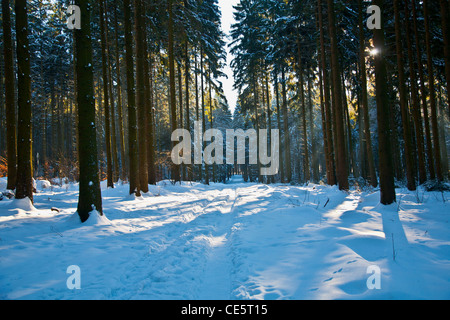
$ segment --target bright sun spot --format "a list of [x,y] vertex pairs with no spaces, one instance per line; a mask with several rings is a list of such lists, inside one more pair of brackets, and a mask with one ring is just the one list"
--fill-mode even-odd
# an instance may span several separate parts
[[378,54],[379,52],[379,50],[375,48],[370,51],[370,55],[374,56]]

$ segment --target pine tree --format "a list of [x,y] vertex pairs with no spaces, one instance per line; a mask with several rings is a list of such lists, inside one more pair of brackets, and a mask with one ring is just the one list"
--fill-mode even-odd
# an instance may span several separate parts
[[334,0],[327,0],[328,14],[328,24],[331,46],[331,64],[333,84],[334,123],[335,125],[336,135],[335,139],[337,148],[336,147],[337,178],[340,190],[349,190],[348,174],[347,159],[345,151],[344,114],[344,109],[342,105],[342,92],[340,68],[336,30]]
[[20,199],[29,198],[33,203],[32,160],[32,117],[31,94],[31,73],[28,32],[28,27],[27,4],[25,0],[16,0],[15,4],[16,22],[17,54],[18,80],[18,115],[17,158],[17,172],[16,195],[16,199]]
[[112,143],[115,143],[115,141],[111,139],[111,119],[110,102],[112,102],[112,97],[110,96],[109,83],[108,70],[109,68],[107,54],[108,56],[107,47],[108,46],[107,39],[107,22],[105,18],[105,0],[101,0],[99,4],[100,8],[101,47],[102,57],[102,69],[103,91],[103,101],[105,124],[105,133],[107,164],[107,182],[108,188],[114,188],[113,168],[112,147]]
[[[191,126],[190,117],[190,84],[189,86],[190,80],[190,62],[189,43],[187,39],[186,38],[185,45],[185,122],[185,128],[190,131]],[[187,166],[188,174],[188,180],[191,181],[193,180],[193,169],[192,165]],[[187,7],[189,2],[185,0],[185,7]]]
[[[396,197],[394,181],[394,175],[392,163],[391,134],[391,129],[386,115],[389,114],[389,103],[388,90],[387,71],[385,58],[386,54],[384,27],[384,20],[382,17],[381,29],[373,29],[374,36],[373,40],[377,53],[374,57],[375,71],[375,78],[377,110],[378,131],[379,143],[379,157],[380,191],[381,197],[380,202],[385,205],[389,205],[396,201]],[[384,0],[375,0],[374,4],[378,6],[383,10]]]
[[320,55],[321,59],[320,64],[321,66],[324,97],[325,120],[327,145],[326,153],[327,165],[327,181],[329,185],[336,185],[336,177],[334,155],[335,155],[333,139],[332,121],[331,104],[331,100],[329,87],[329,78],[327,65],[326,58],[327,55],[325,49],[325,33],[324,26],[323,11],[322,0],[318,0],[318,12],[320,35]]
[[119,44],[118,23],[118,10],[121,10],[118,6],[118,0],[114,0],[114,19],[115,53],[116,72],[117,90],[117,106],[118,114],[119,136],[121,167],[120,179],[123,181],[126,180],[127,174],[127,164],[125,150],[125,142],[124,123],[123,108],[122,87],[122,83],[121,64],[119,52],[120,52]]
[[[174,0],[168,0],[168,12],[169,16],[168,27],[168,44],[169,66],[169,80],[170,102],[171,124],[172,132],[178,129],[177,117],[176,106],[176,96],[175,73],[175,67],[174,44],[174,25],[173,4]],[[172,177],[172,181],[179,182],[181,178],[180,175],[180,169],[178,165],[173,164],[171,169]],[[175,147],[174,141],[172,144],[172,148]]]
[[146,121],[145,126],[146,136],[147,146],[146,144],[147,154],[147,170],[148,180],[147,184],[156,185],[155,161],[154,138],[154,115],[153,78],[153,58],[151,52],[148,48],[147,36],[145,33],[144,39],[145,47],[147,52],[145,61],[144,65],[145,83],[145,105]]
[[397,65],[399,86],[400,104],[402,120],[403,135],[405,146],[406,169],[407,183],[407,188],[411,191],[416,191],[416,186],[413,156],[409,109],[406,87],[406,81],[403,58],[404,57],[403,53],[401,27],[399,5],[399,0],[394,0],[395,23],[396,45]]
[[128,113],[128,139],[129,157],[128,161],[129,165],[129,171],[130,195],[133,194],[140,197],[139,170],[139,161],[137,129],[137,121],[136,98],[135,88],[134,71],[133,46],[132,24],[131,17],[131,5],[130,0],[123,0],[124,16],[125,41],[126,57],[127,83]]
[[360,62],[359,61],[361,84],[361,105],[363,110],[364,130],[365,142],[367,157],[369,173],[370,184],[374,187],[378,187],[378,181],[376,173],[375,164],[373,154],[373,150],[371,134],[370,127],[369,108],[368,99],[367,78],[366,63],[365,51],[364,34],[363,11],[363,7],[362,0],[359,0],[358,4],[359,6],[358,14],[359,26],[359,36],[360,46],[359,50]]
[[410,12],[409,5],[407,0],[404,0],[404,7],[405,11],[404,28],[406,31],[406,38],[408,50],[408,61],[410,74],[411,86],[410,90],[411,94],[413,119],[414,123],[415,137],[417,149],[418,166],[419,176],[419,183],[420,185],[426,182],[427,176],[425,158],[422,117],[421,118],[420,104],[417,86],[417,77],[414,58],[412,41],[410,21],[409,22]]
[[447,102],[449,110],[449,118],[450,116],[450,59],[450,32],[449,9],[450,7],[447,0],[439,0],[440,4],[440,12],[441,18],[442,30],[444,49],[445,73],[446,80],[447,98]]
[[282,66],[282,106],[283,121],[284,129],[284,156],[286,165],[285,170],[285,176],[286,182],[290,183],[292,179],[291,162],[291,141],[289,129],[287,98],[286,81],[285,70],[285,66]]
[[417,61],[419,78],[420,88],[421,102],[422,106],[424,127],[425,135],[424,140],[426,145],[427,165],[428,163],[429,179],[434,180],[436,176],[435,171],[435,165],[433,161],[433,155],[431,134],[428,108],[427,95],[426,91],[424,70],[422,58],[422,49],[421,35],[419,34],[418,23],[418,17],[416,5],[416,0],[410,0],[412,9],[412,13],[414,36],[415,40],[416,56]]
[[140,188],[143,193],[147,193],[149,189],[148,188],[147,144],[147,139],[146,126],[147,122],[146,99],[145,100],[146,88],[145,79],[147,76],[145,73],[146,67],[145,67],[147,56],[147,51],[145,39],[145,21],[143,16],[144,10],[142,0],[134,0],[135,6],[135,32],[136,54],[136,102],[138,121],[138,135],[139,157],[139,178]]
[[89,217],[90,212],[95,210],[101,214],[103,213],[98,166],[95,118],[94,83],[93,82],[93,70],[92,49],[90,17],[91,13],[91,4],[89,0],[76,0],[74,3],[80,7],[81,18],[81,29],[75,31],[76,50],[75,54],[77,85],[78,131],[79,168],[80,172],[79,191],[78,213],[82,222],[85,222]]
[[443,181],[443,175],[442,171],[440,146],[439,135],[439,131],[437,117],[437,112],[435,84],[435,77],[431,44],[430,18],[429,11],[429,0],[423,0],[424,18],[425,28],[426,46],[427,58],[428,80],[429,92],[431,115],[432,133],[433,137],[434,157],[436,172],[436,176],[439,181]]
[[14,190],[16,187],[17,163],[17,148],[16,125],[15,98],[15,86],[13,62],[13,48],[11,36],[11,22],[9,0],[2,0],[2,13],[3,35],[4,62],[5,90],[6,135],[7,137],[7,154],[8,176],[7,190]]

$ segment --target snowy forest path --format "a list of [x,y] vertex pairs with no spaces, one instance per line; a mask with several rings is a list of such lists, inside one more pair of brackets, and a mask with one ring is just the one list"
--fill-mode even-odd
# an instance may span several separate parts
[[[185,194],[176,201],[155,203],[153,210],[165,213],[170,212],[170,215],[163,215],[159,223],[160,227],[144,232],[138,236],[144,240],[145,252],[143,257],[126,270],[116,288],[112,292],[112,297],[124,297],[134,299],[154,299],[163,297],[167,299],[207,298],[219,295],[225,299],[229,299],[231,290],[231,266],[229,262],[230,236],[235,217],[234,210],[239,188],[224,187],[219,189],[210,190],[200,193],[193,193]],[[133,284],[133,288],[128,287],[127,283]],[[216,292],[219,287],[222,291]]]
[[214,219],[214,234],[209,237],[208,241],[210,245],[208,253],[205,258],[206,260],[203,281],[200,287],[198,299],[205,300],[211,299],[213,296],[220,300],[228,300],[232,298],[233,267],[230,259],[233,253],[233,236],[232,238],[233,229],[236,219],[236,215],[234,210],[239,194],[239,189],[226,189],[229,193],[229,197],[225,204],[221,209],[222,219]]
[[[174,185],[164,182],[150,188],[150,193],[138,198],[128,197],[128,185],[119,185],[114,189],[103,188],[105,217],[94,216],[82,225],[74,208],[77,191],[42,191],[35,196],[36,210],[12,209],[9,201],[0,202],[0,270],[0,297],[6,299],[188,300],[284,299],[339,299],[370,298],[448,296],[448,254],[449,242],[447,200],[440,200],[438,193],[421,203],[416,194],[399,189],[399,203],[389,206],[379,205],[379,192],[341,192],[338,188],[318,185],[297,186],[244,183],[239,176],[226,184],[212,183],[208,186],[195,182]],[[383,277],[381,291],[370,291],[367,286],[367,268],[374,265],[380,267]],[[81,273],[81,290],[69,290],[66,284],[68,266],[79,266]],[[421,279],[425,274],[427,281],[411,282],[410,279]],[[48,208],[59,207],[60,212],[54,213]]]
[[[236,178],[228,184],[206,187],[200,192],[186,192],[170,199],[165,198],[153,200],[151,211],[159,212],[160,216],[153,218],[154,226],[148,230],[142,230],[135,236],[140,239],[138,248],[144,249],[141,259],[130,261],[130,267],[125,269],[116,288],[111,291],[111,298],[132,299],[196,299],[207,300],[211,298],[227,300],[232,299],[286,298],[292,295],[291,282],[282,280],[280,284],[261,271],[268,265],[274,266],[270,273],[274,272],[278,278],[284,279],[289,269],[284,263],[294,257],[300,261],[306,252],[310,253],[313,248],[321,251],[324,242],[310,239],[317,237],[302,231],[303,226],[333,223],[334,217],[326,214],[322,217],[317,210],[320,202],[325,203],[326,199],[318,192],[300,188],[242,183],[240,179]],[[331,201],[337,205],[337,211],[353,209],[358,199],[341,195]],[[149,215],[148,208],[142,210],[142,215]]]

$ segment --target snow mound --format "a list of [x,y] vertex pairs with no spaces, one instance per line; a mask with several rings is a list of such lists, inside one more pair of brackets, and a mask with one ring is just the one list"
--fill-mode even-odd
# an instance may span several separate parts
[[130,194],[125,197],[126,202],[127,201],[144,200],[144,198],[141,193],[141,196],[138,196],[134,193]]
[[51,188],[51,183],[47,180],[37,180],[36,183],[36,188],[40,190],[48,189]]
[[96,209],[89,214],[90,216],[86,222],[82,223],[79,216],[78,212],[76,212],[68,218],[66,222],[65,221],[65,226],[69,228],[73,227],[96,226],[105,226],[112,225],[111,221],[104,215],[100,215],[100,214]]
[[104,214],[102,215],[96,210],[95,210],[91,212],[90,215],[89,219],[82,225],[85,226],[100,226],[109,225],[113,224],[111,222]]
[[11,202],[10,207],[12,209],[19,209],[24,211],[29,212],[37,211],[35,207],[33,205],[30,199],[27,197],[28,198],[20,199],[15,199]]

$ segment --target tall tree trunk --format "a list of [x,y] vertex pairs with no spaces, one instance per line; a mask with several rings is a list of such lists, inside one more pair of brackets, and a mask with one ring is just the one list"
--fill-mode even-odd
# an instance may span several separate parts
[[[380,202],[385,205],[389,205],[396,201],[396,197],[394,179],[394,175],[392,163],[391,136],[391,130],[388,119],[385,117],[389,112],[389,101],[387,83],[387,72],[385,58],[386,52],[385,47],[384,22],[382,18],[381,29],[374,29],[374,45],[378,52],[374,57],[375,63],[375,77],[376,95],[377,109],[378,131],[379,140],[380,184],[380,189],[381,197]],[[379,6],[383,10],[383,0],[374,0],[374,4]]]
[[285,167],[285,178],[287,183],[291,182],[292,176],[291,170],[290,137],[289,127],[288,120],[288,113],[286,85],[285,66],[282,66],[282,96],[283,100],[282,105],[284,131],[284,135]]
[[[357,105],[357,121],[360,129],[358,133],[359,143],[359,153],[358,151],[359,159],[359,172],[360,176],[370,182],[369,178],[368,169],[367,155],[365,151],[366,149],[366,144],[364,134],[364,120],[362,106],[362,95],[361,92],[358,96]],[[359,77],[359,72],[357,76]]]
[[348,163],[348,172],[352,173],[356,178],[356,168],[353,150],[353,142],[350,117],[348,106],[347,91],[346,92],[345,82],[343,74],[341,78],[342,84],[342,103],[344,114],[344,128],[346,136],[346,152]]
[[[330,174],[329,167],[329,149],[326,124],[325,104],[323,78],[322,66],[320,62],[322,59],[322,53],[320,49],[318,51],[318,61],[319,61],[318,65],[319,87],[320,105],[322,125],[323,144],[324,148],[324,155],[326,174],[327,181],[329,181],[329,172]],[[320,43],[318,43],[318,47],[320,48]],[[319,11],[322,8],[318,8]]]
[[[203,48],[203,44],[201,44],[200,55],[200,61],[201,89],[201,93],[202,121],[202,135],[203,137],[206,130],[206,122],[205,109],[206,107],[205,102],[205,98],[204,77],[205,79],[204,72],[204,63]],[[208,164],[205,163],[205,184],[209,186],[209,169]],[[204,142],[202,138],[202,150],[204,150]]]
[[[181,61],[176,63],[177,65],[178,90],[178,94],[179,114],[179,119],[178,128],[180,129],[184,129],[183,116],[183,111],[184,113],[183,106],[183,90],[182,79],[183,77],[182,72]],[[182,164],[178,167],[180,167],[181,175],[181,181],[186,181],[186,173],[184,164]]]
[[60,92],[57,92],[56,113],[56,123],[57,127],[56,136],[57,140],[56,149],[57,150],[56,154],[59,159],[57,160],[62,160],[61,158],[63,155],[63,142],[64,140],[62,126],[63,128],[63,121],[62,116],[64,112],[62,109],[61,97],[59,93]]
[[[272,131],[271,133],[272,127],[272,118],[271,120],[272,114],[272,109],[270,104],[269,87],[269,74],[267,68],[269,67],[265,66],[265,72],[264,76],[265,86],[265,94],[267,110],[267,120],[268,140],[267,142],[268,148],[267,150],[270,150],[270,148],[272,140]],[[273,175],[268,177],[267,182],[269,184],[274,182],[274,177]]]
[[[196,103],[195,107],[196,113],[196,122],[200,122],[200,107],[199,86],[198,76],[199,64],[197,56],[198,55],[195,55],[195,99]],[[197,179],[202,182],[202,163],[201,163],[199,164],[198,165],[198,175]],[[202,129],[202,133],[203,135],[203,131],[204,125],[203,123]],[[202,144],[202,151],[203,149],[203,141]]]
[[416,0],[411,0],[412,6],[413,26],[416,45],[416,55],[418,64],[418,68],[420,85],[420,89],[422,101],[422,105],[424,121],[425,134],[427,161],[430,178],[432,180],[436,178],[435,168],[433,160],[433,154],[431,137],[431,133],[429,121],[428,108],[427,95],[425,85],[424,73],[423,66],[420,37],[418,27],[418,19],[416,9]]
[[[275,95],[276,99],[277,121],[277,127],[280,132],[280,141],[281,139],[281,132],[282,128],[281,123],[281,117],[279,93],[278,71],[277,68],[279,67],[275,67],[274,78]],[[284,183],[285,169],[285,165],[283,147],[284,146],[280,145],[279,153],[280,157],[280,181]]]
[[18,77],[18,123],[17,156],[17,171],[16,194],[16,199],[20,199],[29,198],[33,203],[32,162],[32,118],[31,95],[31,80],[30,59],[28,33],[27,0],[16,0],[15,4],[16,22],[17,55]]
[[94,92],[92,51],[90,17],[91,8],[89,0],[76,0],[75,4],[79,6],[81,11],[81,29],[75,30],[76,52],[75,52],[77,83],[78,126],[79,162],[79,168],[80,172],[78,213],[82,222],[88,220],[90,211],[97,210],[101,215],[103,212],[98,165],[95,118],[95,105]]
[[[169,15],[168,30],[168,44],[169,66],[169,75],[170,97],[171,126],[173,132],[178,129],[176,113],[176,95],[175,72],[175,68],[174,45],[174,27],[173,4],[173,0],[168,0],[168,11]],[[176,182],[180,182],[180,170],[178,165],[172,164],[172,180]],[[172,148],[175,148],[175,143],[172,141]]]
[[105,5],[104,0],[100,0],[100,17],[101,39],[102,64],[103,86],[104,107],[105,123],[105,136],[106,146],[107,168],[107,184],[108,188],[114,188],[113,169],[112,157],[111,144],[111,137],[110,114],[110,109],[108,79],[108,75],[107,68],[108,70],[107,59],[107,45],[106,28],[107,28],[105,19],[104,8]]
[[183,111],[184,113],[183,106],[183,90],[182,77],[183,79],[181,62],[177,62],[177,67],[178,87],[178,94],[179,114],[179,121],[178,128],[180,129],[184,129],[183,116]]
[[[104,171],[104,152],[105,146],[104,148],[105,141],[103,138],[103,129],[104,125],[103,120],[103,106],[102,91],[101,75],[96,75],[94,79],[95,98],[97,102],[96,123],[97,130],[96,131],[97,147],[98,145],[97,152],[97,156],[99,160],[99,168],[100,180],[104,179],[103,175]],[[53,114],[51,118],[51,124],[53,121]]]
[[148,184],[152,185],[156,185],[155,159],[154,140],[154,113],[153,80],[153,56],[150,54],[148,61],[146,63],[146,104],[147,120],[146,124],[147,140],[148,143],[147,148],[148,174]]
[[399,6],[399,0],[394,0],[395,25],[396,43],[397,63],[397,67],[399,84],[400,104],[402,119],[403,131],[403,135],[405,146],[406,173],[407,181],[407,188],[411,191],[416,191],[416,185],[414,169],[413,151],[410,124],[410,118],[406,86],[406,82],[404,70],[402,40]]
[[7,153],[8,178],[7,185],[7,190],[12,190],[16,189],[17,169],[17,148],[16,125],[15,94],[15,83],[13,57],[13,46],[11,36],[11,22],[9,0],[2,0],[3,44],[4,53],[5,87],[5,107],[6,119]]
[[119,10],[118,5],[118,0],[115,0],[114,18],[115,32],[115,53],[116,71],[117,93],[117,102],[119,129],[120,156],[121,161],[121,165],[120,178],[123,182],[127,177],[127,164],[125,150],[125,143],[123,111],[122,90],[122,82],[120,62],[119,50],[118,22],[117,11]]
[[450,118],[450,38],[449,11],[449,7],[447,0],[440,0],[441,18],[442,29],[444,46],[445,71],[446,80],[447,96],[447,102],[449,107],[448,112]]
[[424,18],[426,38],[427,58],[428,80],[430,99],[431,118],[432,130],[434,149],[434,157],[436,172],[436,176],[439,181],[443,181],[443,176],[441,162],[441,151],[439,137],[439,130],[437,118],[436,91],[435,93],[435,81],[433,65],[433,60],[431,44],[430,24],[429,7],[429,0],[423,0]]
[[424,140],[423,135],[423,128],[420,107],[420,103],[418,94],[417,90],[417,76],[414,61],[414,57],[413,53],[410,23],[409,19],[410,15],[409,5],[407,0],[403,2],[405,10],[405,22],[404,27],[406,31],[406,36],[408,51],[408,58],[409,62],[410,76],[412,103],[414,126],[416,138],[417,152],[419,175],[419,183],[420,185],[426,182],[427,178],[426,168],[425,161]]
[[[260,127],[259,110],[259,100],[258,83],[256,75],[252,75],[253,80],[252,82],[254,99],[255,125],[256,132],[257,138],[257,145],[259,149],[260,141],[260,136],[259,131]],[[264,180],[262,180],[261,169],[261,165],[259,157],[257,157],[257,171],[258,183],[260,183]]]
[[340,190],[349,190],[347,161],[345,151],[345,143],[344,116],[342,102],[342,91],[340,78],[340,70],[338,52],[338,48],[336,32],[335,14],[334,7],[334,0],[327,0],[329,28],[330,39],[331,43],[331,60],[333,84],[333,92],[335,108],[336,140],[336,146],[337,178]]
[[111,72],[111,66],[108,62],[108,73],[109,83],[108,85],[110,93],[109,95],[111,98],[110,102],[110,107],[111,115],[110,113],[111,121],[111,146],[113,165],[113,181],[116,182],[119,180],[119,163],[118,156],[117,139],[116,120],[115,101],[114,101],[112,77]]
[[[190,71],[190,62],[189,47],[189,43],[187,39],[186,38],[185,45],[185,100],[186,98],[185,105],[185,120],[186,118],[185,127],[189,132],[190,130],[191,125],[190,122],[190,93],[189,89]],[[188,173],[188,180],[191,181],[193,180],[193,169],[192,165],[188,165],[186,169],[187,169]],[[185,1],[185,8],[187,5],[187,1]]]
[[[108,83],[110,102],[110,107],[111,115],[110,113],[111,125],[111,146],[113,165],[113,181],[116,182],[119,180],[119,164],[118,155],[117,140],[116,117],[115,104],[113,92],[113,87],[112,68],[109,55],[110,50],[108,44],[107,55],[108,79]],[[107,22],[107,12],[105,8],[105,17]],[[108,34],[107,35],[107,43],[109,43]]]
[[137,136],[137,117],[136,104],[135,87],[134,72],[133,49],[133,41],[131,15],[131,5],[130,0],[123,0],[124,10],[124,21],[125,37],[126,59],[127,81],[128,113],[128,127],[129,169],[130,196],[132,194],[140,196],[139,173],[139,158]]
[[[47,116],[48,110],[47,112],[48,107],[45,103],[42,107],[42,139],[42,146],[41,163],[43,168],[42,172],[44,180],[45,178],[46,180],[48,176],[47,165],[47,147],[48,143],[47,141],[48,137],[47,128],[48,123],[47,122]],[[79,153],[78,147],[79,145],[77,141],[77,143],[77,156]],[[76,125],[78,122],[78,112],[77,110]],[[77,128],[77,132],[76,136],[78,141],[78,126],[76,126]]]
[[[445,138],[445,121],[444,110],[440,109],[442,110],[439,110],[439,125],[441,144],[442,147],[441,150],[442,172],[443,171],[444,178],[448,179],[449,178],[448,174],[449,170],[449,159]],[[440,105],[445,105],[444,100],[441,89],[439,89]]]
[[364,130],[365,144],[366,148],[367,158],[369,173],[369,180],[371,185],[375,188],[378,186],[378,181],[376,173],[373,151],[371,134],[370,127],[369,105],[368,102],[367,77],[366,65],[365,50],[365,43],[363,19],[363,5],[362,0],[358,0],[359,7],[359,11],[358,15],[359,19],[359,42],[360,47],[359,58],[360,74],[362,90],[361,95],[361,105],[363,110]]
[[114,99],[113,90],[112,68],[110,60],[110,47],[111,45],[108,33],[108,11],[107,0],[103,0],[104,19],[106,51],[106,61],[107,73],[109,96],[110,116],[110,128],[111,136],[110,140],[111,144],[111,152],[113,176],[113,182],[117,182],[119,178],[119,165],[118,156],[117,139],[116,120],[115,103]]
[[329,88],[330,87],[329,82],[326,59],[324,27],[323,11],[322,0],[318,0],[318,13],[319,19],[320,39],[321,65],[323,85],[324,95],[324,105],[326,121],[326,125],[328,154],[326,158],[327,160],[327,183],[330,185],[334,185],[337,183],[336,178],[335,164],[334,157],[335,151],[333,140],[332,115],[331,110],[331,100]]
[[308,182],[310,179],[310,170],[309,159],[308,140],[307,130],[306,115],[306,108],[304,86],[304,76],[302,60],[299,33],[301,32],[297,29],[297,57],[298,75],[299,81],[298,85],[301,104],[301,108],[302,126],[301,124],[303,135],[303,170],[305,182]]
[[138,134],[139,156],[139,172],[140,188],[141,192],[146,193],[149,191],[148,184],[147,150],[147,139],[146,128],[147,118],[145,94],[145,60],[147,55],[147,51],[145,39],[145,34],[144,30],[145,26],[143,15],[144,9],[142,0],[134,0],[135,6],[135,23],[136,57],[136,102],[138,121]]
[[[212,86],[213,82],[212,81],[212,77],[211,66],[209,66],[208,78],[209,80],[209,103],[210,123],[210,129],[214,129],[214,124],[213,109],[213,105]],[[215,182],[216,182],[216,163],[213,163],[212,166],[212,181]]]
[[308,95],[309,117],[309,124],[311,140],[311,155],[312,177],[312,181],[316,183],[319,181],[319,159],[317,151],[317,146],[316,139],[314,131],[315,126],[314,124],[314,120],[313,99],[312,94],[313,80],[311,76],[311,68],[308,68],[308,77],[307,75],[308,83]]

